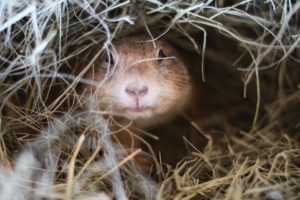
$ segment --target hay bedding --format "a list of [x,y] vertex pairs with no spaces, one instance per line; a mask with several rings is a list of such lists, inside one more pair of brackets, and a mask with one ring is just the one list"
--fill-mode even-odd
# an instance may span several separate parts
[[[300,119],[299,20],[300,2],[296,1],[142,1],[16,1],[2,0],[0,4],[0,14],[1,118],[1,142],[0,199],[185,199],[300,199],[300,162],[299,137]],[[106,50],[113,38],[141,32],[146,32],[154,37],[165,36],[181,49],[188,61],[194,84],[200,89],[195,91],[194,99],[183,114],[167,123],[149,130],[144,144],[146,153],[156,155],[157,174],[150,178],[142,173],[131,161],[140,151],[127,155],[122,148],[112,142],[109,136],[117,133],[110,131],[111,118],[107,112],[101,112],[92,100],[87,103],[93,112],[77,112],[84,102],[90,100],[76,95],[75,86],[81,81],[90,82],[81,78],[96,57]],[[73,72],[79,65],[83,71],[76,76]],[[52,91],[63,91],[51,100]],[[117,130],[125,127],[113,127]]]

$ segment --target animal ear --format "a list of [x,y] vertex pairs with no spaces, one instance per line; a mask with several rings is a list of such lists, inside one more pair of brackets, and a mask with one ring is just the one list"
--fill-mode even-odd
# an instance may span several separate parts
[[162,49],[159,49],[157,57],[160,59],[166,58],[166,56]]

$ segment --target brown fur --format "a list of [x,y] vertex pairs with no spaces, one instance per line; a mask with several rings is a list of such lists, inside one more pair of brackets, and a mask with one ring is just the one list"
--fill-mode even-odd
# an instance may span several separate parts
[[[190,79],[185,65],[179,52],[170,44],[164,40],[159,40],[154,43],[150,41],[143,35],[138,37],[129,37],[114,41],[111,49],[111,54],[108,53],[95,62],[92,68],[84,77],[90,80],[99,81],[105,80],[104,84],[100,87],[89,85],[82,85],[80,88],[81,93],[88,91],[95,95],[104,109],[109,106],[113,112],[121,114],[132,120],[135,126],[142,128],[150,127],[158,123],[164,122],[174,116],[185,104],[190,95],[191,87]],[[143,84],[147,87],[148,91],[145,96],[138,98],[136,105],[147,109],[142,112],[131,112],[130,107],[126,105],[127,101],[133,101],[125,92],[127,85],[134,87],[139,84]],[[140,141],[133,139],[126,131],[118,134],[117,140],[127,147],[140,148]],[[142,167],[145,172],[150,172],[152,161],[140,155],[134,160]],[[162,50],[164,59],[158,59],[160,50]],[[113,57],[114,62],[108,63],[108,58]],[[107,71],[109,75],[107,78]]]
[[[92,80],[99,81],[104,79],[107,70],[111,70],[110,77],[106,80],[104,84],[97,93],[100,102],[106,106],[111,106],[113,111],[124,115],[133,120],[136,125],[142,127],[152,125],[160,121],[163,121],[173,115],[185,102],[189,94],[191,89],[189,76],[185,65],[180,56],[179,52],[165,40],[161,40],[155,41],[155,47],[153,42],[147,40],[146,36],[142,36],[138,37],[129,37],[113,42],[112,54],[116,63],[115,69],[107,69],[107,64],[105,60],[108,56],[103,56],[94,66],[86,76],[85,78]],[[154,90],[159,90],[157,96],[153,101],[153,106],[149,107],[149,112],[143,116],[136,116],[128,111],[127,108],[122,105],[122,97],[116,95],[125,89],[120,88],[122,84],[126,84],[126,80],[133,77],[131,76],[136,76],[145,82],[149,88],[149,93]],[[159,50],[162,50],[167,57],[173,57],[163,60],[157,60]],[[81,91],[87,87],[91,89],[91,91],[95,92],[96,87],[84,85],[81,89]]]

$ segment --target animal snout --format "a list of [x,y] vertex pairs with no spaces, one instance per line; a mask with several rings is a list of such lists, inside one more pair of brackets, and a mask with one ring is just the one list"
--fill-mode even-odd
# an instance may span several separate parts
[[125,92],[130,96],[135,98],[138,97],[142,97],[146,95],[147,95],[148,91],[148,87],[144,85],[138,86],[139,85],[135,85],[131,84],[133,85],[129,85],[125,88]]

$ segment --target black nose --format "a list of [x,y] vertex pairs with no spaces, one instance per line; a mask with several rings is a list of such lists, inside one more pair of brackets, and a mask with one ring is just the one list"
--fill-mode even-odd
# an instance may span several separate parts
[[130,96],[136,97],[140,97],[145,96],[148,92],[148,87],[146,86],[136,87],[138,86],[128,86],[127,88],[126,86],[125,92]]

